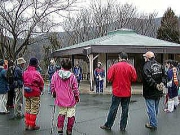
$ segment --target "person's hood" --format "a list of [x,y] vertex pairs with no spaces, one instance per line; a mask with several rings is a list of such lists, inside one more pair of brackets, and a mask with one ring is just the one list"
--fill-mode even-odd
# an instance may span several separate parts
[[72,73],[70,71],[64,70],[59,70],[58,74],[60,78],[65,79],[71,78],[70,77]]

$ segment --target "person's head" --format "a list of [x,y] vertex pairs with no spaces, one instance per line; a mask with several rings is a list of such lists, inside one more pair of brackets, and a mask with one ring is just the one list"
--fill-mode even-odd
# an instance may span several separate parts
[[100,62],[98,62],[97,66],[100,68],[102,65],[102,63]]
[[165,67],[168,69],[173,67],[173,60],[169,59],[170,60],[166,60],[165,63]]
[[24,66],[26,62],[23,57],[21,57],[17,59],[17,65],[20,65],[21,67],[25,67]]
[[4,64],[4,60],[2,59],[0,59],[0,66],[3,66]]
[[143,55],[143,56],[145,60],[146,61],[153,60],[155,57],[154,53],[152,51],[148,51],[144,54]]
[[62,68],[66,70],[70,70],[72,68],[72,64],[71,60],[67,59],[63,59],[61,62],[61,64]]
[[39,63],[37,59],[38,58],[32,57],[34,58],[31,58],[29,62],[29,66],[31,66],[38,67],[38,63]]
[[13,60],[8,60],[8,67],[15,65],[14,64]]
[[51,65],[55,65],[55,60],[53,59],[51,59],[50,62]]
[[75,66],[79,66],[79,61],[76,61]]
[[124,61],[128,60],[128,56],[127,53],[123,52],[120,52],[119,55],[119,61],[121,61],[126,60]]

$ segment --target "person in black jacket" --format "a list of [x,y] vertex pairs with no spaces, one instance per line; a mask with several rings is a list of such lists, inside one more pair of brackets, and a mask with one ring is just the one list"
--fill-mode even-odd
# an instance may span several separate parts
[[157,119],[158,109],[160,98],[163,94],[164,82],[163,84],[164,80],[163,77],[165,76],[165,72],[163,66],[160,64],[155,60],[155,56],[153,52],[149,51],[143,55],[143,56],[145,60],[145,63],[143,67],[143,74],[142,72],[143,80],[143,95],[145,99],[147,108],[147,112],[149,117],[149,123],[145,124],[145,126],[146,128],[155,129],[157,128]]

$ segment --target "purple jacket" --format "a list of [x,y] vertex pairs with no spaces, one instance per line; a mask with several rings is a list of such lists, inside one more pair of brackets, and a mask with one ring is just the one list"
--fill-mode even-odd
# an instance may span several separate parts
[[51,92],[55,92],[56,94],[55,104],[58,106],[63,107],[72,107],[76,105],[76,103],[75,96],[79,96],[78,84],[75,75],[68,70],[66,70],[62,69],[54,73],[53,77],[52,75],[51,86]]

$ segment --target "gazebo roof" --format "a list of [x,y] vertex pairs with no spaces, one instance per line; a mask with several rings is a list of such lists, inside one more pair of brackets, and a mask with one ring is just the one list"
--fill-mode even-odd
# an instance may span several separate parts
[[83,49],[89,47],[90,49],[90,53],[117,53],[121,51],[124,51],[128,53],[143,53],[148,50],[151,50],[155,52],[156,53],[179,53],[180,51],[180,44],[170,42],[149,37],[135,33],[133,30],[125,29],[122,29],[111,32],[110,32],[105,36],[77,44],[57,50],[54,53],[53,51],[53,56],[63,56],[68,55],[83,54]]

